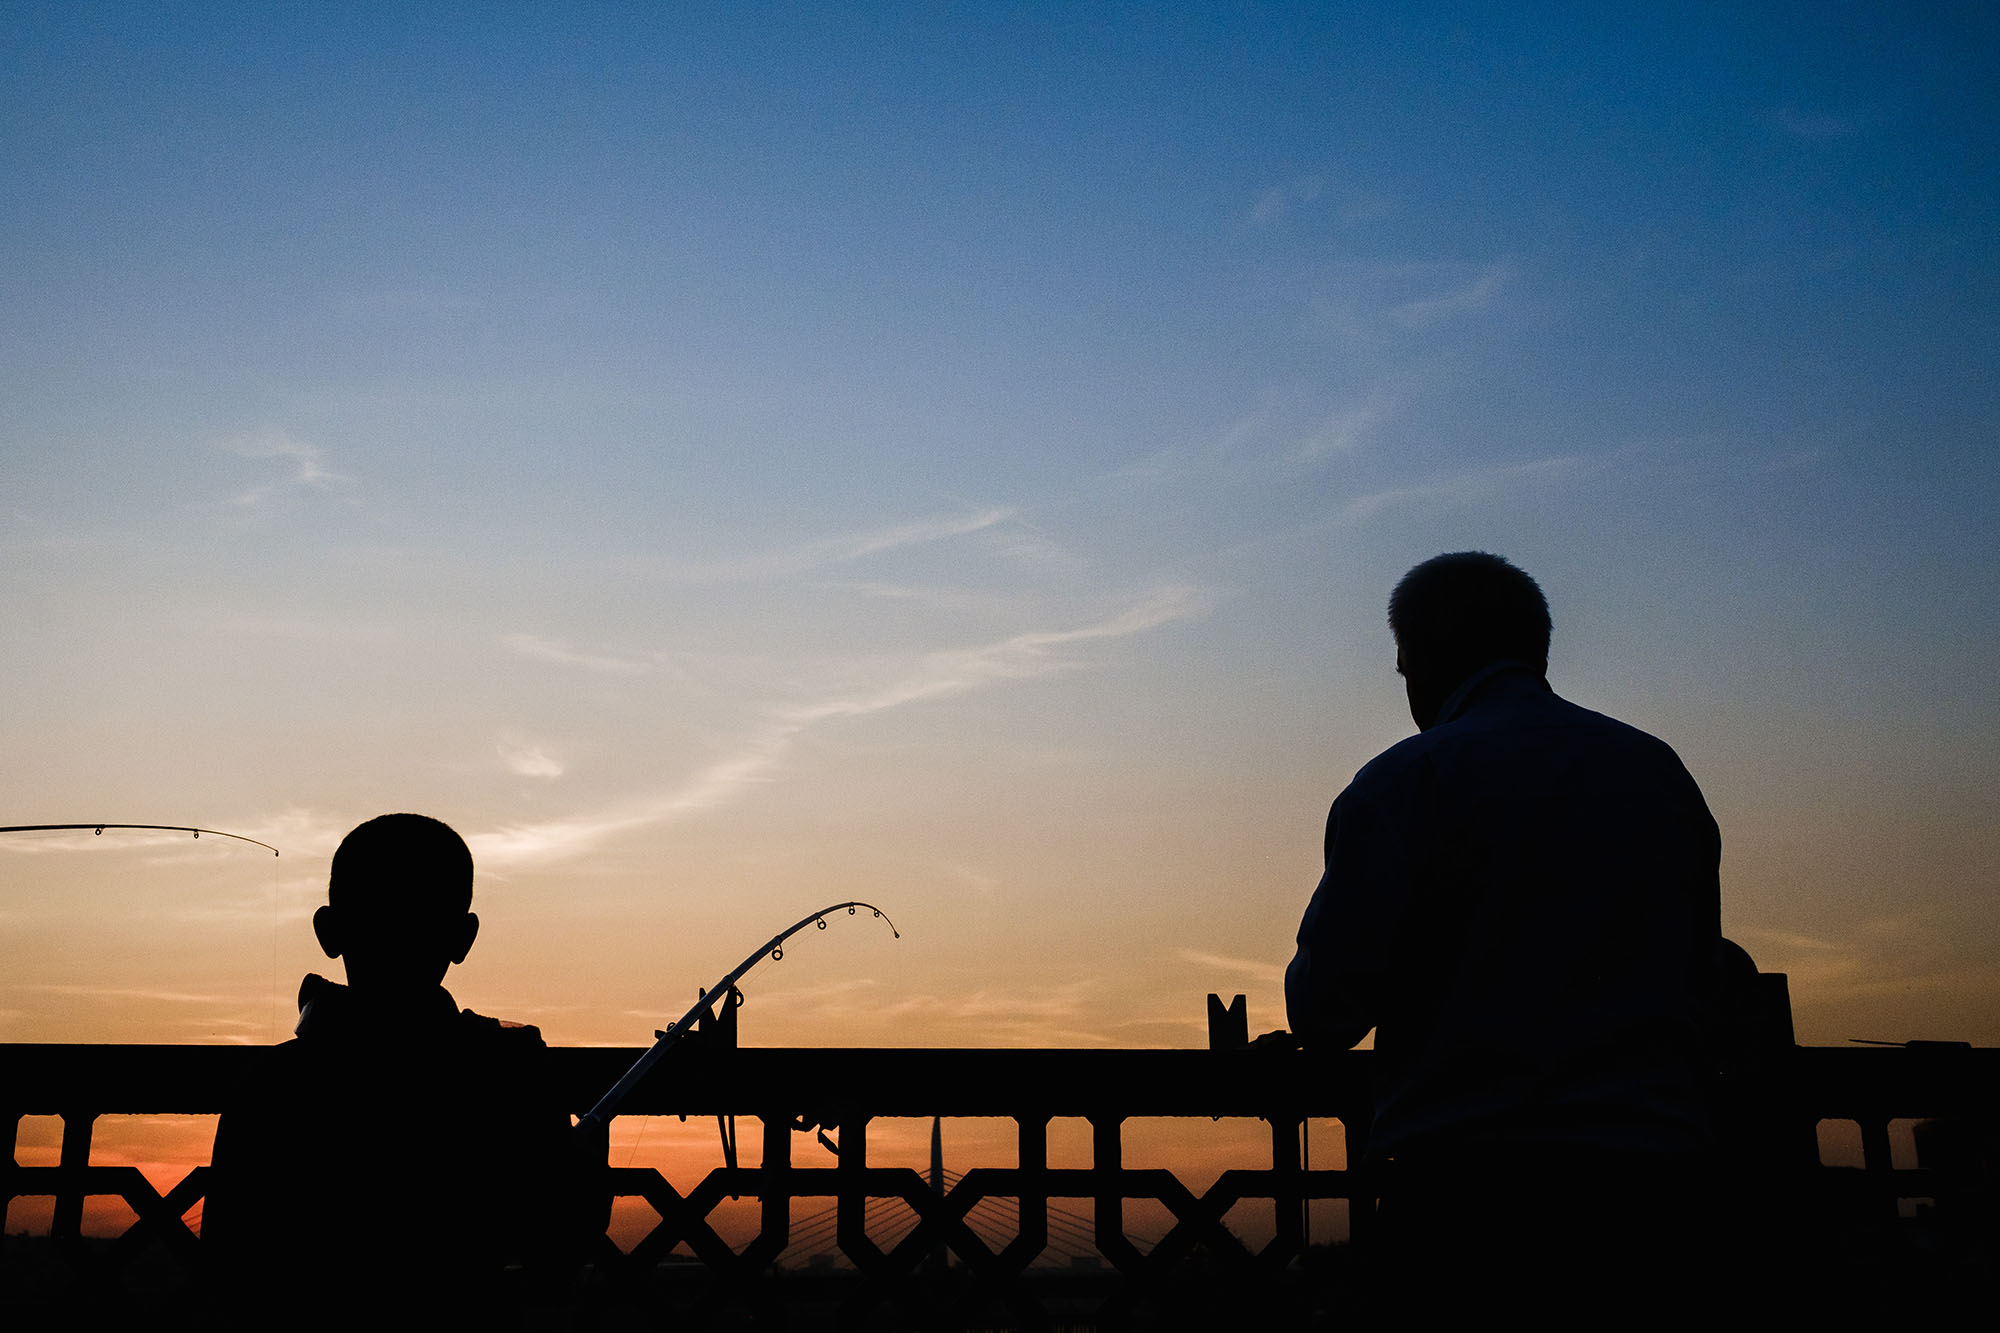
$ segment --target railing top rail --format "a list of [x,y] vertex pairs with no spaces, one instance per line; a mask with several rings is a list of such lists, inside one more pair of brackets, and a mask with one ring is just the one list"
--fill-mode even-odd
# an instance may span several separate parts
[[[673,1053],[632,1093],[629,1114],[814,1114],[846,1108],[870,1116],[1339,1116],[1364,1112],[1374,1052],[1313,1053],[1271,1050],[923,1048],[725,1048],[691,1043]],[[274,1048],[261,1046],[0,1043],[0,1112],[16,1115],[90,1110],[135,1114],[210,1114],[221,1110],[232,1089],[257,1075]],[[1992,1110],[2000,1103],[2000,1048],[1795,1047],[1772,1056],[1762,1072],[1795,1105],[1823,1118],[1918,1118]],[[637,1058],[643,1047],[556,1047],[548,1051],[548,1072],[565,1104],[582,1113]]]

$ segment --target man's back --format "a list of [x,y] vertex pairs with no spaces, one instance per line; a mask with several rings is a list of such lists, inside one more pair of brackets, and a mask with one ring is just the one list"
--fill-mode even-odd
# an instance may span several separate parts
[[1336,803],[1327,823],[1327,873],[1300,930],[1302,960],[1288,986],[1295,1013],[1317,1004],[1356,1004],[1375,1021],[1382,1076],[1371,1148],[1385,1154],[1435,1139],[1537,1141],[1656,1151],[1691,1151],[1704,1135],[1700,1033],[1706,969],[1717,934],[1719,835],[1696,786],[1670,748],[1645,733],[1557,698],[1529,671],[1502,667],[1475,680],[1446,717],[1370,762]]
[[1334,802],[1326,831],[1326,869],[1301,925],[1285,988],[1292,1027],[1312,1045],[1347,1046],[1376,1030],[1376,1105],[1368,1146],[1378,1198],[1372,1263],[1380,1314],[1408,1322],[1454,1324],[1518,1309],[1554,1327],[1657,1320],[1701,1308],[1700,1212],[1705,1196],[1707,982],[1719,942],[1719,833],[1695,784],[1670,748],[1646,734],[1556,698],[1546,681],[1553,622],[1540,587],[1523,570],[1488,552],[1441,554],[1410,569],[1391,594],[1387,612],[1416,735],[1376,757]]

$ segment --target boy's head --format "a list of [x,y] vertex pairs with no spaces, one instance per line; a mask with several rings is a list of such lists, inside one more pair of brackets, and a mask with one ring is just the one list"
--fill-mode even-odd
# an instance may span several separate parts
[[416,814],[385,814],[358,826],[342,841],[332,860],[327,904],[314,914],[314,929],[326,956],[343,958],[349,984],[362,991],[437,986],[450,966],[463,960],[477,935],[478,919],[471,911],[473,864],[468,847],[455,831],[440,821]]

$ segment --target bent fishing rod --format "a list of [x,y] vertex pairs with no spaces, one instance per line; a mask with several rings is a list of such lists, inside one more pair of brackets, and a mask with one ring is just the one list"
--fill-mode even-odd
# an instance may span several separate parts
[[197,840],[204,832],[214,836],[248,842],[272,851],[275,857],[280,855],[279,850],[271,845],[246,836],[205,828],[189,826],[168,826],[145,824],[104,823],[78,823],[74,824],[49,824],[0,827],[0,833],[15,833],[45,831],[79,831],[89,829],[100,837],[106,829],[190,832]]
[[767,955],[774,961],[782,959],[784,942],[811,924],[825,930],[827,915],[845,908],[851,917],[862,907],[890,925],[893,937],[900,939],[900,933],[882,910],[868,903],[850,900],[820,909],[778,934],[745,958],[735,969],[701,995],[692,1008],[671,1026],[656,1033],[656,1041],[579,1122],[578,1128],[602,1127],[612,1119],[625,1096],[639,1083],[667,1051],[683,1039],[698,1017],[709,1011],[718,997],[728,998],[734,991],[735,983]]

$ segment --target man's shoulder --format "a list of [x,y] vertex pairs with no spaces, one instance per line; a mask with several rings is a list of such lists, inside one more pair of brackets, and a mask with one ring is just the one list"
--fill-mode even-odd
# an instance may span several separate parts
[[1516,690],[1492,700],[1479,700],[1457,717],[1411,739],[1429,739],[1438,747],[1487,742],[1508,744],[1514,733],[1533,731],[1538,733],[1569,732],[1603,742],[1673,757],[1674,751],[1666,742],[1639,727],[1563,697],[1544,687],[1536,690]]
[[1552,695],[1550,698],[1568,724],[1596,738],[1603,744],[1620,748],[1633,755],[1649,757],[1676,770],[1685,770],[1678,754],[1668,742],[1636,725]]
[[1493,781],[1492,774],[1538,771],[1552,764],[1610,765],[1628,773],[1654,773],[1663,781],[1692,782],[1677,752],[1667,742],[1634,725],[1563,698],[1544,688],[1532,692],[1514,691],[1505,697],[1479,700],[1450,720],[1408,737],[1381,752],[1357,773],[1348,790],[1356,800],[1370,800],[1410,791],[1419,784],[1435,781],[1450,786],[1470,776]]
[[1372,805],[1398,802],[1407,797],[1432,769],[1440,745],[1434,730],[1409,736],[1382,751],[1361,767],[1339,798],[1351,807],[1358,803]]

